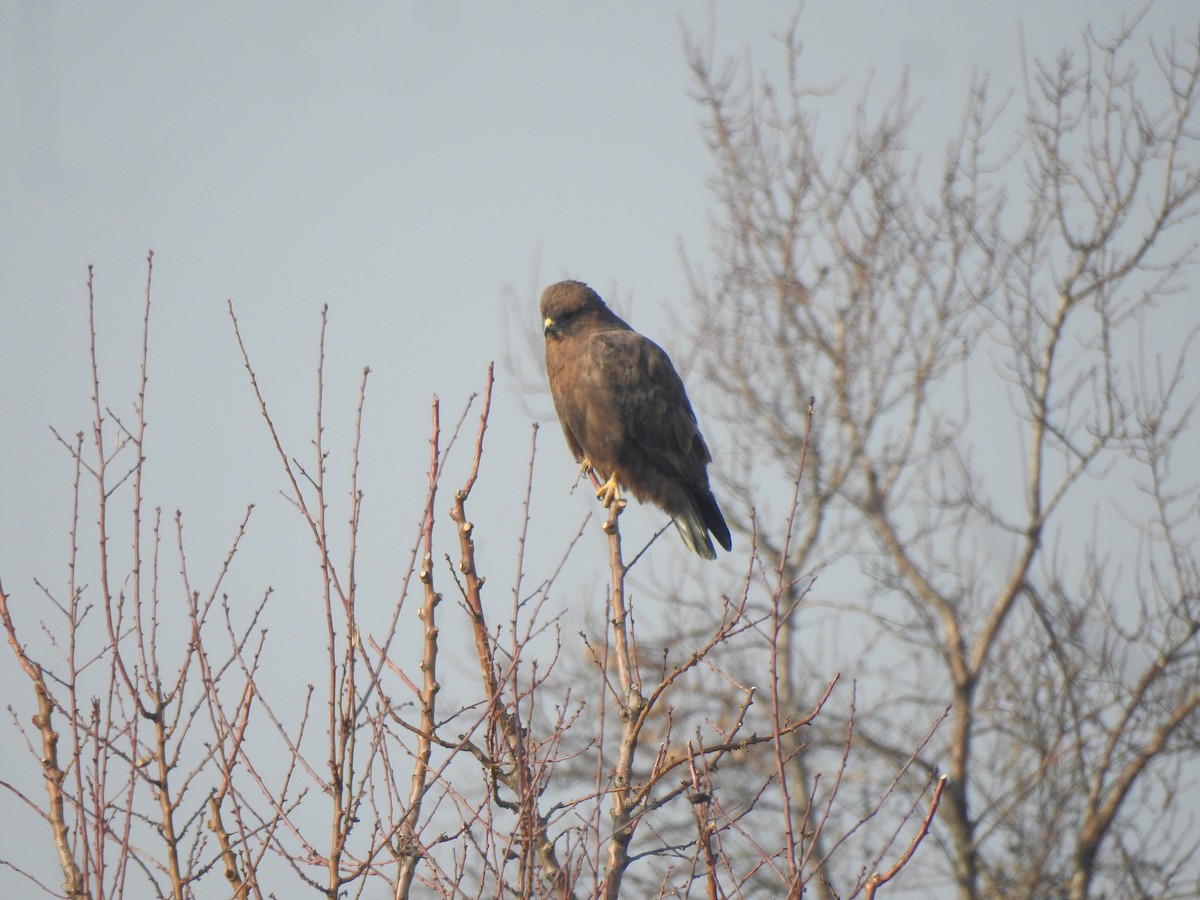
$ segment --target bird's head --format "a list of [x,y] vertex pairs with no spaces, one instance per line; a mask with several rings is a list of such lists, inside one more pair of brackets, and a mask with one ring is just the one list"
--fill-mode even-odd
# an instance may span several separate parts
[[598,294],[584,283],[576,281],[561,281],[546,288],[541,297],[541,311],[544,334],[548,337],[560,338],[568,334],[585,322],[615,318]]

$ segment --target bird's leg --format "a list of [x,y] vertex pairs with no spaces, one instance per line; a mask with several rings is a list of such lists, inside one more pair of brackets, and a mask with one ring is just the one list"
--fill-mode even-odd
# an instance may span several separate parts
[[625,500],[621,498],[616,473],[614,472],[604,484],[599,489],[596,495],[598,499],[602,499],[604,508],[608,509],[615,502],[622,508],[625,504]]
[[580,477],[586,476],[590,479],[594,487],[598,489],[601,487],[601,483],[595,471],[592,463],[589,457],[585,456],[579,461],[580,469]]

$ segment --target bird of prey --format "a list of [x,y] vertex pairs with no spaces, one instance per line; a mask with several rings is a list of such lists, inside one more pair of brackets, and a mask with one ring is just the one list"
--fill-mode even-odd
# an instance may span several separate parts
[[665,352],[614,314],[593,289],[578,281],[563,281],[545,288],[541,300],[548,380],[555,407],[571,452],[585,469],[592,468],[604,483],[597,495],[606,505],[620,501],[620,488],[628,488],[639,501],[650,501],[670,515],[687,547],[705,559],[716,558],[709,532],[726,551],[731,549],[731,535],[709,485],[707,466],[711,459],[682,382]]

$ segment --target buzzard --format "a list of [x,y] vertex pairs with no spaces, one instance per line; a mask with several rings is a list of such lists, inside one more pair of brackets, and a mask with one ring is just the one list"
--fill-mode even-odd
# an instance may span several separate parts
[[709,485],[707,466],[711,459],[682,382],[665,352],[614,314],[592,289],[578,281],[563,281],[546,288],[541,299],[548,379],[555,406],[570,450],[585,469],[591,467],[605,483],[596,495],[608,505],[620,499],[620,488],[629,488],[637,499],[653,502],[672,517],[687,548],[707,559],[716,558],[709,532],[726,551],[731,549],[731,535]]

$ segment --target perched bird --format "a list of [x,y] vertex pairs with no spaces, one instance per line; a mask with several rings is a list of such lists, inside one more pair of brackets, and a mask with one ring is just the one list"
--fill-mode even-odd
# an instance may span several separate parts
[[548,378],[553,400],[570,450],[585,469],[591,467],[605,483],[598,493],[607,506],[620,499],[620,488],[629,488],[637,499],[652,502],[672,516],[685,545],[705,559],[716,558],[709,532],[726,551],[731,549],[731,535],[709,485],[707,466],[711,459],[683,385],[665,351],[617,317],[591,288],[578,281],[561,281],[545,289],[541,301]]

